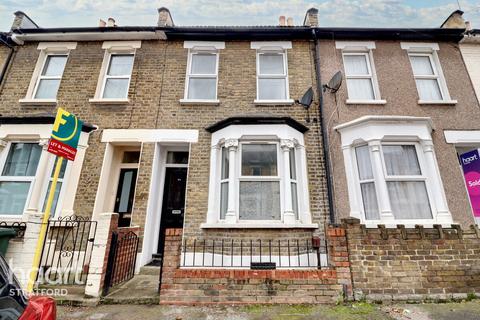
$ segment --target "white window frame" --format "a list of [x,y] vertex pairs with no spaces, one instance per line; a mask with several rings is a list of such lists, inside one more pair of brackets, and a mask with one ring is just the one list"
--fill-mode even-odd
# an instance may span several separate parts
[[[62,209],[66,191],[68,188],[69,179],[71,171],[72,166],[72,162],[65,159],[62,161],[67,162],[63,178],[59,177],[57,183],[62,183],[58,198],[56,207],[55,212],[51,212],[51,216],[55,218],[61,216]],[[48,194],[50,188],[49,187],[50,182],[53,180],[52,174],[55,167],[55,161],[56,157],[50,154],[49,153],[48,167],[51,171],[46,170],[47,176],[43,179],[46,180],[43,187],[42,196],[38,207],[43,213],[43,209],[47,199],[46,198]]]
[[[216,41],[184,41],[184,48],[188,50],[187,56],[186,79],[185,77],[184,95],[183,99],[180,99],[180,103],[185,105],[192,104],[217,105],[221,102],[218,100],[219,62],[220,49],[221,50],[225,49],[225,43]],[[189,86],[189,82],[190,78],[216,78],[215,89],[215,99],[188,99]],[[216,54],[216,70],[215,74],[191,74],[192,56],[196,54]]]
[[[266,105],[285,104],[289,105],[294,103],[294,100],[290,98],[289,82],[288,61],[287,50],[292,48],[292,43],[288,41],[267,41],[263,42],[251,42],[251,49],[256,49],[256,98],[254,101],[255,104],[261,105],[265,104]],[[285,79],[285,99],[259,99],[259,80],[263,78],[268,79]],[[284,73],[280,75],[278,74],[260,74],[260,56],[263,54],[273,54],[281,54],[283,58]]]
[[[373,219],[367,219],[364,209],[363,198],[361,190],[361,184],[372,182],[374,183],[377,201],[377,206],[380,212],[381,205],[379,197],[387,195],[386,199],[383,200],[388,202],[391,208],[391,201],[386,188],[388,182],[415,181],[424,182],[426,189],[430,210],[433,218],[433,213],[432,202],[434,201],[428,176],[425,174],[426,168],[425,158],[420,151],[422,151],[420,143],[412,141],[386,140],[380,142],[378,146],[381,158],[381,168],[378,168],[376,163],[373,162],[372,145],[378,145],[375,143],[354,145],[352,154],[355,162],[356,186],[357,190],[356,191],[360,200],[361,205],[362,217],[367,224],[383,224],[381,217],[377,220]],[[387,171],[383,149],[384,146],[392,146],[390,145],[408,146],[406,145],[414,146],[421,174],[419,175],[389,175]],[[373,178],[361,180],[357,162],[356,150],[354,149],[361,146],[366,146],[368,147],[372,170]],[[395,222],[399,224],[432,224],[432,219],[395,219]],[[386,190],[380,190],[377,188],[383,188]]]
[[[444,75],[438,55],[439,47],[438,43],[403,42],[401,42],[401,48],[406,51],[411,65],[413,78],[418,91],[418,87],[416,83],[416,79],[427,79],[436,80],[438,84],[441,96],[442,96],[441,100],[421,100],[419,97],[418,104],[456,104],[458,100],[452,100],[448,89]],[[434,75],[414,75],[413,66],[411,60],[411,56],[424,56],[428,57],[431,64]]]
[[[237,152],[237,156],[235,160],[238,164],[235,168],[237,169],[236,176],[237,177],[234,182],[238,187],[236,188],[237,192],[235,193],[238,216],[238,220],[242,222],[251,223],[262,223],[264,224],[277,221],[283,221],[284,217],[283,206],[283,200],[286,195],[282,187],[282,178],[283,172],[281,172],[281,156],[280,145],[279,141],[269,140],[240,140],[239,143],[239,151]],[[256,220],[240,219],[240,182],[278,182],[280,191],[280,220]],[[242,173],[242,166],[243,146],[250,144],[261,144],[274,145],[276,146],[277,174],[276,176],[244,176]]]
[[[430,118],[418,117],[386,116],[365,116],[341,125],[334,128],[340,132],[341,136],[350,208],[350,216],[357,218],[368,227],[376,227],[380,224],[384,224],[388,227],[395,227],[400,224],[412,227],[416,225],[432,226],[434,224],[450,225],[453,221],[447,203],[442,181],[440,176],[431,136],[432,126]],[[432,215],[432,219],[395,219],[392,212],[387,186],[387,181],[425,181],[426,188]],[[416,149],[421,175],[409,176],[388,176],[382,149],[384,145],[414,145]],[[370,157],[380,219],[376,220],[366,220],[360,185],[365,180],[360,180],[355,149],[364,145],[368,145]]]
[[[135,65],[136,50],[141,48],[141,41],[105,41],[102,45],[102,47],[105,51],[101,69],[100,72],[94,97],[88,101],[96,104],[128,104],[129,100],[128,96],[133,72]],[[103,98],[104,90],[107,78],[119,78],[123,79],[127,78],[127,75],[115,76],[109,76],[107,75],[112,55],[133,55],[132,69],[128,78],[129,79],[127,89],[126,98]]]
[[[26,206],[22,215],[2,215],[0,218],[6,221],[28,221],[28,214],[42,212],[45,198],[51,173],[54,166],[53,159],[56,157],[46,151],[46,147],[51,134],[53,124],[5,124],[0,126],[0,168],[2,172],[12,143],[39,143],[43,148],[37,168],[36,174],[26,201]],[[75,195],[78,187],[89,136],[87,132],[81,132],[75,162],[68,162],[61,191],[63,195],[70,194]],[[57,206],[59,212],[54,214],[66,215],[70,215],[74,214],[74,197],[67,197],[60,194]]]
[[[57,98],[51,99],[39,99],[35,98],[39,83],[41,79],[58,79],[62,80],[64,71],[68,63],[70,51],[76,49],[77,43],[75,42],[40,42],[37,47],[40,52],[25,97],[19,100],[19,104],[29,105],[27,104],[44,105],[57,105]],[[67,60],[66,65],[60,76],[50,77],[46,76],[42,76],[42,72],[45,66],[48,56],[53,56],[56,55],[63,55],[67,56]]]
[[[342,57],[346,82],[350,79],[367,79],[371,82],[374,99],[351,99],[349,94],[346,103],[349,104],[385,104],[386,100],[381,99],[379,84],[374,62],[373,51],[376,47],[375,42],[369,41],[336,41],[336,49],[340,49],[342,52]],[[367,64],[368,75],[351,75],[347,74],[345,66],[345,56],[364,56]],[[348,93],[348,84],[347,87],[347,95]]]
[[[102,87],[100,95],[101,99],[105,99],[103,100],[109,99],[103,97],[104,95],[105,87],[108,79],[128,79],[127,91],[124,98],[112,98],[115,99],[128,99],[128,93],[130,85],[132,75],[133,67],[133,63],[135,59],[135,53],[110,53],[109,52],[108,57],[107,67],[104,74]],[[123,56],[121,55],[130,56],[131,56],[133,60],[132,63],[132,69],[129,74],[119,75],[108,75],[108,71],[110,67],[111,61],[113,56]]]
[[[201,225],[201,228],[317,228],[318,224],[311,222],[310,203],[308,189],[307,166],[303,134],[287,125],[231,125],[212,133],[212,146],[210,164],[210,176],[207,221]],[[240,220],[239,215],[240,181],[278,181],[280,185],[280,220]],[[241,169],[242,144],[275,144],[277,148],[277,176],[242,176]],[[292,198],[291,192],[286,191],[286,183],[290,184],[290,170],[286,171],[285,154],[289,157],[289,152],[285,152],[283,148],[295,149],[296,172],[297,176],[298,220],[294,213],[287,212],[287,200]],[[233,204],[228,203],[227,213],[225,219],[221,219],[220,206],[221,201],[220,192],[221,183],[227,181],[221,179],[221,173],[222,167],[221,154],[223,146],[227,148],[226,152],[230,152],[228,186],[229,184],[229,200],[233,199]],[[230,190],[233,190],[234,197],[231,197]],[[234,212],[228,212],[231,208]]]
[[[36,180],[36,175],[32,176],[3,176],[2,174],[5,167],[9,152],[13,144],[20,143],[26,143],[37,144],[40,142],[33,140],[16,140],[8,141],[5,147],[2,151],[2,155],[0,158],[0,182],[30,182],[30,186],[27,195],[25,203],[24,208],[21,214],[8,214],[6,215],[0,214],[0,218],[22,218],[23,214],[28,206],[34,184]],[[38,170],[38,166],[40,163],[40,157],[37,166],[36,172],[37,174]]]

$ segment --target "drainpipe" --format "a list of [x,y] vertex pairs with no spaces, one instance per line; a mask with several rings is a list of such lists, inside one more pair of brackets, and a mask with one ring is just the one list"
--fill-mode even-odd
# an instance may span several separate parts
[[323,149],[324,157],[324,162],[325,170],[327,181],[327,192],[329,211],[330,223],[334,224],[336,220],[335,217],[335,210],[333,200],[333,185],[331,173],[331,166],[328,147],[329,143],[327,132],[327,125],[325,121],[323,106],[323,91],[321,79],[320,64],[320,47],[317,36],[315,28],[312,28],[312,36],[315,42],[315,70],[317,81],[317,87],[319,102],[319,107],[318,109],[321,127],[322,137],[321,141]]
[[7,70],[13,55],[14,51],[14,47],[7,42],[1,38],[0,37],[0,41],[7,46],[10,50],[10,51],[5,62],[4,62],[0,75],[0,91],[3,86],[3,81],[5,77]]

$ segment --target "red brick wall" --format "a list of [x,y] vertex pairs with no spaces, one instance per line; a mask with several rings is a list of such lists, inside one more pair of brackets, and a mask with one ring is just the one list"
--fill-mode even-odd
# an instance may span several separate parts
[[[167,229],[162,283],[160,297],[160,304],[239,304],[262,303],[333,303],[341,299],[343,287],[335,268],[299,270],[263,270],[259,271],[246,269],[179,269],[182,229]],[[333,252],[344,252],[346,249],[345,232],[335,238],[335,245],[343,245]],[[333,261],[341,268],[340,277],[345,281],[343,268],[347,268],[344,254]]]
[[365,298],[372,300],[393,300],[455,299],[466,298],[467,294],[475,292],[480,293],[480,233],[478,228],[472,226],[470,230],[463,230],[458,226],[446,229],[436,228],[388,229],[384,228],[366,229],[361,225],[357,219],[345,219],[343,225],[346,230],[354,290],[356,299]]

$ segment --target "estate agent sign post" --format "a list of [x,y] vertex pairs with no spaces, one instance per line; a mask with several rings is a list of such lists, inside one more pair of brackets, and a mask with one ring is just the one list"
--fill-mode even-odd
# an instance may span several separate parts
[[56,155],[56,164],[53,179],[50,187],[39,236],[37,243],[32,267],[27,288],[28,293],[32,293],[38,272],[38,267],[40,262],[42,249],[45,239],[47,229],[47,225],[49,218],[56,188],[57,182],[64,158],[71,161],[74,161],[76,154],[80,135],[83,123],[74,115],[59,107],[56,116],[48,146],[47,151]]

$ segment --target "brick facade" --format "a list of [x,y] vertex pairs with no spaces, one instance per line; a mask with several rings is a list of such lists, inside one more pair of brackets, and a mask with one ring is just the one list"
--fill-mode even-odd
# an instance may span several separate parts
[[348,258],[351,265],[351,273],[355,297],[357,299],[382,300],[405,300],[416,301],[428,299],[442,300],[466,298],[468,293],[480,293],[480,233],[478,227],[473,226],[469,229],[462,229],[459,225],[453,228],[443,229],[439,226],[435,228],[419,228],[409,229],[405,228],[389,229],[384,228],[372,229],[366,229],[355,219],[346,219],[341,230],[346,231],[348,244]]
[[[205,231],[200,228],[200,224],[206,221],[208,193],[207,183],[209,178],[211,134],[204,130],[207,126],[231,116],[262,114],[292,117],[310,129],[305,135],[305,147],[307,156],[309,189],[312,220],[322,226],[313,233],[323,236],[324,222],[328,213],[319,121],[316,112],[316,102],[312,103],[310,115],[313,121],[306,123],[307,114],[302,106],[254,106],[256,90],[256,52],[250,48],[250,41],[226,41],[226,48],[220,51],[218,91],[219,106],[203,105],[181,105],[179,100],[183,98],[187,58],[187,50],[183,48],[183,41],[142,41],[142,47],[136,51],[129,93],[130,104],[118,106],[98,105],[87,101],[94,96],[104,53],[101,42],[77,42],[77,48],[70,52],[57,96],[58,105],[77,115],[86,122],[97,125],[100,129],[90,134],[74,205],[74,214],[90,216],[93,208],[104,156],[105,144],[100,141],[103,129],[131,129],[135,128],[154,129],[199,129],[199,141],[191,146],[185,213],[185,236],[219,238],[232,235],[238,238],[272,240],[290,238],[310,239],[313,231],[297,229],[286,233],[281,230],[251,230]],[[5,116],[23,116],[47,112],[54,113],[55,107],[20,105],[19,100],[24,98],[39,54],[38,43],[27,42],[24,46],[18,46],[3,88],[0,94],[0,115]],[[293,48],[288,50],[289,85],[291,98],[299,98],[310,87],[315,87],[314,61],[311,52],[313,43],[306,41],[293,41]],[[145,221],[151,181],[154,143],[146,143],[141,146],[142,151],[132,217],[133,225],[139,226],[142,238]]]
[[[321,269],[295,270],[260,270],[238,269],[179,269],[181,240],[181,229],[167,229],[166,234],[165,256],[160,297],[160,304],[215,304],[290,303],[333,303],[342,299],[343,289],[342,282],[337,279],[344,275],[339,275],[334,267]],[[334,252],[343,252],[345,248],[345,233],[332,244],[335,248]],[[345,266],[346,262],[334,258],[333,261],[339,266]]]

